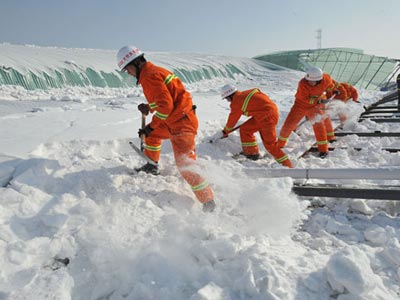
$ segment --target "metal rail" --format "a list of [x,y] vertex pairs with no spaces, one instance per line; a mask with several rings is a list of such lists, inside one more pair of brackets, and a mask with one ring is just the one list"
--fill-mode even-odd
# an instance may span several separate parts
[[[351,150],[360,151],[364,149],[360,147],[329,147],[328,150],[331,151],[338,150],[336,149],[343,150]],[[400,148],[382,148],[378,150],[380,150],[389,152],[393,153],[398,152],[400,151]],[[313,146],[307,151],[312,153],[319,152],[319,151],[317,146]]]
[[393,117],[395,118],[389,117],[384,117],[380,118],[376,117],[365,117],[367,118],[361,117],[359,120],[360,122],[364,120],[369,120],[378,123],[396,123],[400,122],[400,117]]
[[364,188],[344,187],[340,186],[320,185],[296,185],[292,187],[292,191],[299,196],[320,197],[350,198],[355,199],[364,199],[387,200],[395,200],[400,201],[400,186],[395,188]]
[[244,169],[244,172],[251,176],[255,176],[269,178],[290,177],[296,179],[319,179],[360,180],[364,179],[371,180],[395,180],[400,181],[400,168],[392,167],[390,168],[294,168],[290,169],[286,168],[273,169],[257,168],[248,168]]
[[[393,200],[400,201],[400,186],[378,186],[370,187],[364,186],[360,187],[326,184],[294,184],[292,191],[299,196],[316,197],[330,197],[341,198],[364,199],[387,200]],[[375,179],[400,180],[400,169],[384,169],[381,168],[377,169],[294,169],[278,171],[272,170],[263,173],[265,177],[274,176],[278,177],[286,176],[294,178],[311,179],[338,179],[342,180],[351,179]],[[389,114],[398,113],[400,109],[400,89],[398,94],[396,91],[386,96],[379,101],[369,106],[364,113],[360,116],[359,121],[367,119],[377,122],[400,122],[400,117],[382,117],[382,115]],[[374,132],[335,132],[336,137],[351,135],[356,135],[362,137],[400,137],[400,132],[386,132],[376,131]],[[379,105],[397,100],[399,99],[399,106],[379,106]],[[318,152],[318,148],[314,145],[302,155],[310,152]],[[382,148],[383,151],[396,152],[400,151],[398,148]],[[353,149],[359,151],[363,148],[340,148],[339,149]],[[330,151],[337,149],[331,146]],[[253,170],[255,174],[261,172]]]
[[356,135],[362,137],[400,137],[400,132],[384,132],[376,131],[374,132],[335,132],[335,136],[339,137],[343,136],[352,135]]

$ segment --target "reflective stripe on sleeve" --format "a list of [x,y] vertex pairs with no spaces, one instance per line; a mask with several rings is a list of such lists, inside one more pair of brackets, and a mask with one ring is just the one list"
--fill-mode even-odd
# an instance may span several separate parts
[[173,74],[169,74],[166,78],[165,77],[164,84],[167,85],[173,80],[178,78],[177,76]]
[[247,117],[248,112],[247,111],[247,107],[250,100],[253,95],[258,92],[258,89],[255,89],[249,93],[246,97],[242,106],[242,111]]
[[[177,76],[173,74],[169,74],[164,80],[164,84],[167,85],[173,80],[178,78]],[[158,111],[156,111],[155,114],[156,117],[163,121],[165,121],[168,117],[169,115],[161,113]],[[154,102],[149,104],[150,108],[154,110],[154,109],[158,107],[156,103]]]
[[168,117],[170,115],[163,114],[157,111],[155,112],[155,116],[162,120],[163,121],[165,121]]

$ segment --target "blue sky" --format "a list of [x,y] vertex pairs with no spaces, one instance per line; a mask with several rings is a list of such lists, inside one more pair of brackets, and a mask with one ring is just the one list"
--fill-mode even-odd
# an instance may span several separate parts
[[45,0],[1,0],[0,19],[0,42],[8,42],[14,44],[30,44],[48,46],[106,49],[118,49],[127,44],[135,45],[146,51],[190,52],[250,57],[275,51],[317,48],[317,29],[322,29],[322,47],[346,47],[363,49],[367,54],[400,58],[400,44],[396,35],[400,21],[400,0],[338,0],[334,1],[296,0],[167,0]]

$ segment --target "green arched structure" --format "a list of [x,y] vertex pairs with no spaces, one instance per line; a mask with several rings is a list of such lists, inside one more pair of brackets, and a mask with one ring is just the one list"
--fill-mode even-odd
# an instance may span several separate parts
[[399,60],[383,57],[365,54],[360,49],[344,48],[327,48],[323,49],[314,49],[276,52],[269,54],[257,56],[253,58],[272,63],[295,70],[305,71],[310,66],[315,66],[319,67],[325,72],[330,74],[336,81],[343,82],[347,82],[360,88],[369,89],[382,89],[386,88],[389,82],[399,70]]

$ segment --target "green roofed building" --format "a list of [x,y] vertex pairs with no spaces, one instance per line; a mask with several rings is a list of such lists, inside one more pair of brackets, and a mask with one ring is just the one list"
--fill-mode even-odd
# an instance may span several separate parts
[[349,83],[360,88],[369,89],[385,89],[392,78],[400,70],[399,60],[365,54],[360,49],[344,48],[326,48],[324,49],[316,49],[276,52],[269,54],[257,56],[253,59],[269,62],[281,66],[297,70],[304,71],[310,66],[320,67],[323,71],[331,75],[336,81]]

